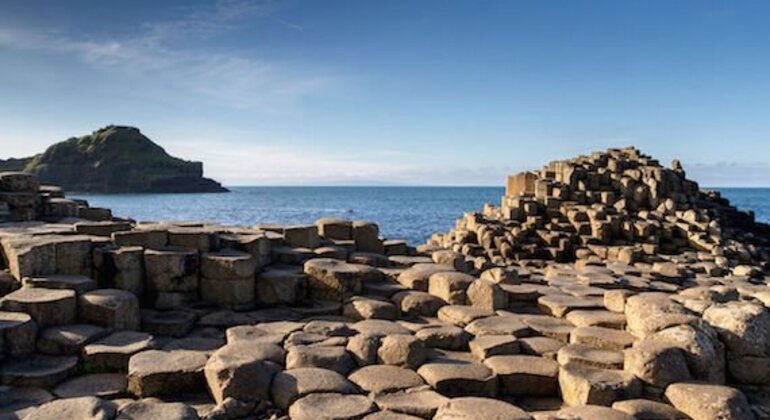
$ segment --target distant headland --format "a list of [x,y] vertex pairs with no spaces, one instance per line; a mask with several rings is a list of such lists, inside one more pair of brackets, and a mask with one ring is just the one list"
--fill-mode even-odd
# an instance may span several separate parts
[[0,160],[0,171],[21,171],[36,174],[43,183],[60,185],[67,190],[86,193],[202,193],[229,192],[215,180],[203,177],[203,163],[183,160],[172,156],[134,127],[111,125],[84,136],[71,138],[53,145],[42,153],[28,158]]

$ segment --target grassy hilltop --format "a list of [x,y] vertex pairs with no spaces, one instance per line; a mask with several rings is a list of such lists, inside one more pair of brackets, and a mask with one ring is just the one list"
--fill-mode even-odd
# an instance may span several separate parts
[[0,171],[23,171],[37,174],[42,182],[58,185],[69,191],[101,193],[138,193],[153,192],[160,193],[227,192],[217,181],[203,177],[203,163],[187,161],[171,156],[161,147],[142,134],[137,128],[122,126],[109,126],[84,136],[70,139],[50,146],[45,152],[29,158],[0,161]]

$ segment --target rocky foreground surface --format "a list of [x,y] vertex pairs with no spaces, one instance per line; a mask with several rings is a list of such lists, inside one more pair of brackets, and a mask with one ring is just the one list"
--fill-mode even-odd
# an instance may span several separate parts
[[0,368],[0,419],[263,419],[541,419],[770,419],[770,289],[767,284],[769,228],[688,180],[678,162],[669,170],[631,147],[553,163],[540,171],[510,177],[501,206],[487,205],[482,212],[465,214],[452,230],[415,249],[398,240],[384,240],[373,223],[328,219],[306,226],[231,226],[192,222],[139,223],[113,218],[109,210],[66,199],[59,188],[39,186],[36,177],[20,173],[0,173],[0,218],[33,221],[0,224],[0,244],[4,265],[0,278],[0,342],[3,358]]

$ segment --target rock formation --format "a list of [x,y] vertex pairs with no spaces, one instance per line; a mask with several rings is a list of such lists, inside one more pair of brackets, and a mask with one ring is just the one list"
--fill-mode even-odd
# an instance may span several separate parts
[[29,158],[0,161],[0,171],[23,171],[36,174],[43,183],[58,185],[69,191],[92,193],[171,193],[224,192],[228,191],[215,181],[203,177],[203,163],[186,161],[171,156],[162,148],[146,137],[136,127],[108,126],[89,135],[71,139],[52,145],[43,153]]
[[249,228],[194,222],[138,223],[109,217],[108,210],[90,209],[85,202],[69,202],[59,190],[52,206],[51,188],[41,189],[32,175],[0,174],[1,188],[35,196],[32,206],[7,205],[8,219],[32,221],[0,224],[3,269],[0,273],[1,417],[53,420],[65,412],[72,418],[127,419],[492,419],[770,419],[770,289],[767,282],[767,225],[756,223],[751,214],[738,211],[713,192],[701,192],[678,165],[668,170],[631,147],[549,164],[541,171],[511,177],[501,206],[486,205],[482,212],[465,214],[453,229],[415,248],[402,241],[383,239],[375,223],[330,219],[303,226],[260,225]]

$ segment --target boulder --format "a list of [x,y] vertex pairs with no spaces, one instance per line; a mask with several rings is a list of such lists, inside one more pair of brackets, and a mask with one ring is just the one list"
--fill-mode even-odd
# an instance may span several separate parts
[[244,401],[257,401],[269,398],[271,383],[275,374],[279,372],[284,361],[285,354],[283,349],[276,345],[263,343],[253,343],[249,341],[238,341],[227,345],[216,351],[205,364],[204,372],[208,387],[214,400],[219,404],[229,397]]
[[424,343],[419,339],[413,335],[401,334],[395,334],[393,335],[388,335],[382,338],[380,346],[377,352],[378,361],[383,364],[402,366],[407,366],[414,369],[420,366],[426,358],[426,351]]
[[561,394],[565,403],[572,406],[591,405],[611,406],[614,401],[640,397],[642,392],[642,384],[633,374],[618,370],[613,370],[591,367],[579,364],[569,363],[560,367],[558,379]]
[[669,385],[666,389],[665,396],[675,408],[695,420],[710,420],[714,419],[735,420],[751,420],[755,418],[743,393],[737,389],[725,386],[697,383],[683,382]]
[[747,356],[770,357],[770,311],[762,305],[750,302],[733,301],[728,303],[712,305],[703,314],[703,319],[716,329],[720,338],[725,344],[729,353],[733,356]]
[[634,344],[631,348],[625,350],[624,370],[634,375],[647,383],[657,387],[663,388],[672,383],[686,381],[691,378],[684,353],[681,349],[666,342],[652,336]]
[[443,300],[426,292],[410,290],[394,293],[391,298],[393,302],[397,305],[402,315],[407,316],[435,316],[439,309],[446,304]]

